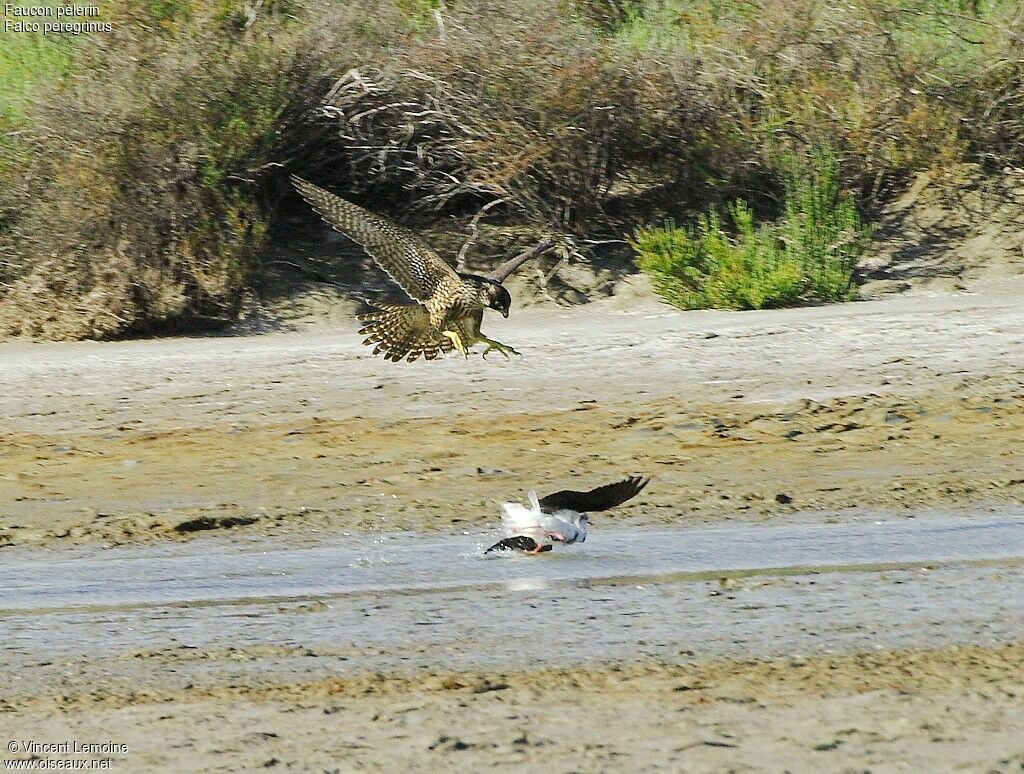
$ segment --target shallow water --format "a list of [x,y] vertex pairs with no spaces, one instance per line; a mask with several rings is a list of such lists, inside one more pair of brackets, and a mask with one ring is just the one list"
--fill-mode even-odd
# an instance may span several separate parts
[[2,668],[16,674],[20,665],[51,664],[55,674],[77,657],[78,669],[114,678],[144,663],[148,675],[167,667],[162,680],[199,683],[214,670],[247,672],[257,660],[262,671],[281,679],[373,670],[519,668],[638,658],[748,657],[841,650],[1009,641],[1024,635],[1024,518],[1014,514],[975,520],[936,518],[852,524],[800,524],[673,530],[593,528],[589,541],[537,557],[481,555],[491,535],[358,537],[312,547],[202,541],[158,547],[69,550],[65,552],[5,551],[0,569],[0,621],[5,648]]
[[935,519],[849,524],[795,524],[773,527],[743,525],[709,529],[594,529],[587,543],[558,547],[543,556],[482,555],[495,536],[486,533],[438,537],[403,533],[345,538],[343,542],[300,548],[261,544],[190,543],[156,547],[70,550],[18,557],[16,552],[6,552],[0,570],[0,609],[6,611],[80,607],[123,606],[334,596],[382,591],[420,593],[477,587],[542,588],[564,583],[653,582],[687,579],[686,575],[723,574],[745,571],[844,568],[866,565],[978,560],[1024,556],[1024,518],[1000,518],[988,520]]

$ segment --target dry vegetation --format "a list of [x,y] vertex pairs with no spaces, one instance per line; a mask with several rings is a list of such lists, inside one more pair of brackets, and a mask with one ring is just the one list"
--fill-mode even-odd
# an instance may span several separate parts
[[[841,182],[865,214],[905,186],[910,172],[971,159],[992,170],[1024,162],[1024,12],[1007,0],[867,0],[851,3],[828,0],[565,0],[558,6],[536,0],[464,1],[439,9],[422,0],[341,3],[318,0],[201,3],[194,0],[134,0],[105,9],[116,32],[79,41],[69,74],[34,85],[6,124],[5,161],[0,167],[0,333],[49,337],[114,337],[223,324],[237,316],[260,269],[267,231],[285,239],[283,214],[303,212],[285,182],[292,171],[451,241],[484,206],[483,224],[515,224],[523,235],[572,234],[581,243],[621,240],[637,226],[669,216],[686,223],[709,205],[743,197],[761,218],[780,214],[786,184],[781,159],[829,144],[836,154]],[[593,247],[594,260],[625,245]]]

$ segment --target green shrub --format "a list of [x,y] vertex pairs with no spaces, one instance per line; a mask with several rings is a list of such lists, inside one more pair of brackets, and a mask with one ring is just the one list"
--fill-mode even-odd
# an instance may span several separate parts
[[637,228],[631,241],[641,269],[650,275],[659,294],[674,305],[683,308],[762,309],[807,303],[848,300],[855,296],[851,275],[871,229],[862,225],[851,197],[840,193],[835,159],[829,151],[815,154],[808,169],[801,169],[790,160],[783,217],[777,222],[757,225],[748,203],[738,199],[727,208],[735,235],[725,233],[718,212],[713,208],[698,217],[695,227],[679,228],[670,220],[660,227]]

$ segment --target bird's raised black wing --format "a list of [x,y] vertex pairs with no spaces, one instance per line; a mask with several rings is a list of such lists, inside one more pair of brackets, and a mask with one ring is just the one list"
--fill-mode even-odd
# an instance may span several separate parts
[[595,512],[607,510],[622,504],[636,496],[649,483],[649,478],[632,476],[624,480],[583,492],[571,490],[562,490],[546,496],[539,500],[542,510],[549,511],[568,509],[580,512]]

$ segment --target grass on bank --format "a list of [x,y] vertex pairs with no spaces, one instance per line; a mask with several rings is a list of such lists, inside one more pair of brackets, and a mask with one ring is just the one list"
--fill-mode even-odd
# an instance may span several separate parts
[[264,3],[250,30],[244,3],[135,0],[108,9],[113,31],[76,40],[72,78],[35,82],[36,99],[26,100],[16,136],[15,168],[6,197],[0,178],[0,231],[0,331],[49,338],[97,338],[219,326],[234,319],[254,270],[254,256],[268,222],[247,183],[275,145],[282,114],[296,91],[287,71],[286,40],[273,40],[264,28],[286,32],[276,9],[286,12],[290,3]]
[[3,33],[3,44],[0,49],[0,127],[15,127],[23,117],[23,108],[38,85],[66,76],[70,70],[71,58],[71,44],[68,40],[53,36],[45,37],[41,34],[28,32],[24,33]]
[[36,89],[65,77],[71,72],[73,42],[57,37],[28,32],[24,33],[5,33],[0,31],[0,118],[0,175],[14,163],[19,151],[16,132],[24,125],[26,107]]

